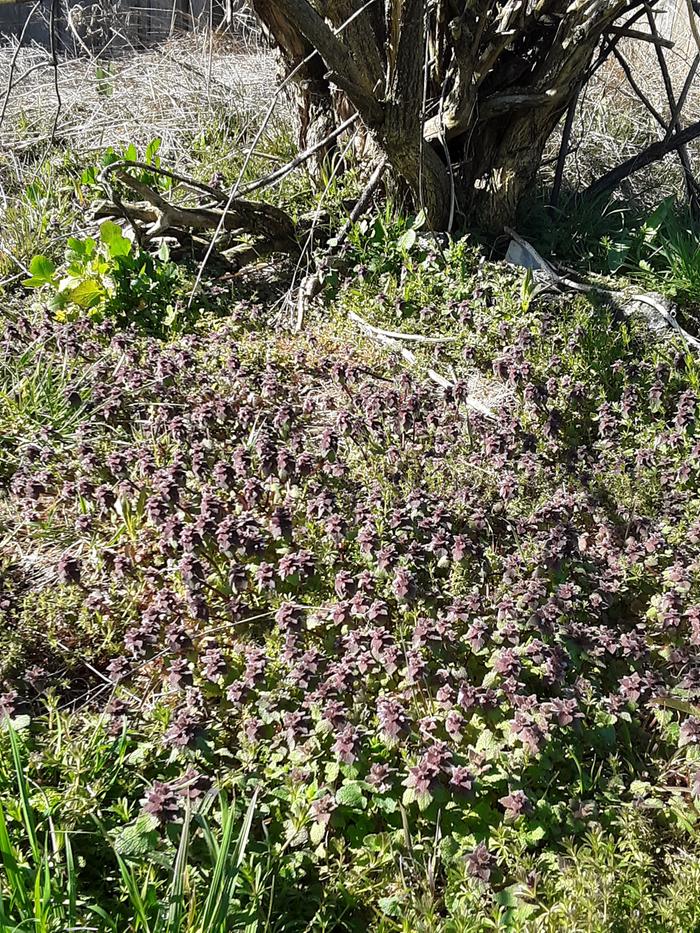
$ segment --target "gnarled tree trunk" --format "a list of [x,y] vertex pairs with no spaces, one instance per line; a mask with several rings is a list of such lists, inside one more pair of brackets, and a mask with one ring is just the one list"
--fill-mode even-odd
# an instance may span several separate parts
[[364,126],[390,164],[394,176],[408,188],[416,205],[423,208],[433,229],[445,229],[455,209],[466,215],[467,221],[497,231],[513,220],[517,205],[534,180],[546,141],[578,89],[601,38],[619,16],[642,5],[630,0],[414,0],[253,0],[253,7],[278,44],[289,71],[308,58],[296,75],[302,115],[302,146],[324,138],[340,120],[334,105],[334,89],[338,89],[358,112]]

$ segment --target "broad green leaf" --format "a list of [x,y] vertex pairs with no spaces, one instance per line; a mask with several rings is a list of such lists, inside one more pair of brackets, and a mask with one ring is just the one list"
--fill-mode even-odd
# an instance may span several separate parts
[[83,309],[89,309],[94,307],[101,301],[105,294],[103,286],[97,281],[93,279],[86,279],[73,289],[70,293],[70,300]]
[[38,255],[33,257],[29,264],[30,278],[23,281],[23,284],[27,287],[39,287],[48,284],[52,284],[54,280],[55,266],[53,262],[46,257]]
[[100,239],[108,248],[109,254],[112,258],[129,255],[131,249],[131,241],[125,237],[120,227],[112,221],[104,221],[100,227]]
[[310,827],[309,836],[310,842],[315,846],[321,843],[325,835],[326,830],[325,826],[317,822]]
[[401,917],[402,907],[400,899],[396,896],[380,897],[377,903],[381,911],[386,915],[390,917]]
[[145,152],[145,162],[152,163],[160,149],[162,144],[162,139],[155,137],[148,145]]
[[118,854],[128,857],[143,855],[157,847],[158,833],[156,832],[157,822],[156,818],[149,814],[142,814],[120,831],[115,840],[115,849]]
[[397,243],[399,249],[404,251],[409,252],[416,242],[417,236],[416,230],[412,228],[407,230],[398,238]]
[[102,157],[101,161],[103,166],[106,167],[120,160],[120,156],[110,147],[105,152]]
[[367,801],[362,791],[361,785],[357,782],[349,782],[340,787],[336,794],[336,800],[338,804],[357,809],[364,807]]

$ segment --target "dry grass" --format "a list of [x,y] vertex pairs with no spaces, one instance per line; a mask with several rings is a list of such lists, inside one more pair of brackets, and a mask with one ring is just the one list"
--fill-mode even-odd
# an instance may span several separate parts
[[[620,64],[612,57],[596,74],[581,95],[573,128],[565,175],[565,186],[576,191],[584,188],[596,178],[650,144],[664,138],[665,133],[632,88]],[[663,160],[630,177],[623,185],[625,195],[651,205],[667,195],[682,196],[684,189],[683,176],[677,154],[671,154]],[[630,65],[635,82],[646,97],[664,119],[669,119],[670,109],[662,76],[653,45],[626,40],[618,47]],[[675,96],[679,97],[692,63],[696,48],[683,44],[665,52]],[[696,76],[682,112],[683,126],[700,119],[700,71]],[[560,141],[559,132],[550,139],[547,155],[546,175],[552,175]],[[696,141],[687,147],[696,177],[700,176],[700,142]]]
[[[162,138],[164,152],[175,153],[182,135],[193,135],[223,114],[243,125],[255,120],[269,99],[276,75],[275,58],[267,51],[218,42],[211,49],[206,38],[195,36],[170,40],[159,47],[121,57],[101,66],[87,58],[64,60],[58,66],[58,86],[61,102],[59,116],[53,71],[46,52],[37,48],[19,50],[14,78],[34,69],[10,91],[4,120],[0,126],[0,151],[17,155],[48,143],[53,138],[77,150],[99,150],[109,145],[120,147],[133,142],[139,148],[155,137]],[[8,88],[13,49],[0,50],[0,88]]]

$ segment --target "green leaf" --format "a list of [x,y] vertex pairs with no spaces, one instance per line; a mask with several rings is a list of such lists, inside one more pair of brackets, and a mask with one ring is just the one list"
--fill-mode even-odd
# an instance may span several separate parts
[[414,230],[418,230],[422,228],[426,223],[427,218],[425,212],[422,208],[413,220],[412,227]]
[[93,308],[100,303],[105,294],[103,286],[97,281],[93,279],[86,279],[70,291],[70,300],[81,308],[86,309]]
[[398,897],[394,895],[380,898],[377,903],[381,911],[386,915],[390,917],[400,917],[402,912],[401,903]]
[[310,827],[309,836],[310,842],[315,846],[321,843],[325,835],[326,830],[323,824],[316,822]]
[[355,809],[360,809],[366,806],[367,800],[362,791],[362,786],[357,782],[348,782],[339,788],[336,794],[336,799],[337,803]]
[[23,283],[26,287],[40,287],[54,282],[55,266],[53,262],[46,257],[38,255],[32,258],[29,265],[29,270],[31,274],[31,278],[24,280]]
[[475,748],[478,753],[483,755],[488,759],[493,759],[501,752],[502,746],[492,731],[488,729],[484,729],[480,734],[477,740]]
[[526,832],[526,838],[529,845],[536,845],[546,836],[546,830],[542,825],[536,824]]
[[100,239],[107,247],[109,254],[112,258],[129,255],[131,249],[131,241],[125,237],[120,227],[112,221],[104,221],[100,227]]
[[97,178],[97,172],[94,166],[90,166],[84,170],[81,176],[80,180],[82,185],[87,186],[96,184]]
[[69,237],[67,241],[67,246],[66,255],[69,260],[83,258],[86,254],[86,242],[75,237]]
[[115,840],[115,849],[118,854],[128,857],[143,855],[157,847],[158,835],[156,831],[157,819],[150,814],[141,814],[136,820],[124,827],[118,834]]
[[332,783],[337,780],[340,772],[340,766],[338,761],[331,761],[326,764],[325,771],[325,778],[328,783]]
[[397,240],[397,245],[400,250],[407,252],[409,252],[416,242],[417,236],[416,229],[410,228],[403,233]]
[[152,163],[160,149],[163,141],[159,138],[154,138],[148,145],[145,152],[145,163]]

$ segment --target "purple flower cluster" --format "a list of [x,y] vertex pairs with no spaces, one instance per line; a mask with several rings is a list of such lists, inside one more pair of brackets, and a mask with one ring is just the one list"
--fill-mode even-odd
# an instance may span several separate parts
[[[321,354],[310,340],[294,353],[240,340],[233,324],[213,340],[200,335],[169,344],[42,324],[44,337],[89,366],[79,443],[49,434],[18,453],[10,487],[17,535],[40,548],[46,515],[65,543],[51,580],[73,593],[93,621],[121,637],[124,656],[110,660],[109,677],[132,688],[157,682],[159,701],[171,708],[162,736],[165,745],[182,754],[210,734],[245,759],[293,755],[294,762],[330,762],[354,770],[380,792],[490,794],[509,820],[528,812],[537,796],[536,760],[569,761],[568,746],[596,747],[602,728],[631,720],[636,731],[654,728],[644,710],[652,696],[681,689],[692,703],[700,698],[700,528],[696,514],[700,453],[695,436],[696,397],[646,363],[637,364],[638,387],[612,371],[609,397],[565,371],[562,356],[582,351],[579,333],[537,370],[534,333],[522,329],[493,362],[493,371],[510,389],[495,421],[466,411],[460,386],[441,395],[406,374],[395,380],[373,376],[350,349]],[[144,807],[160,819],[170,819],[183,794],[163,782],[149,791]],[[492,864],[484,847],[477,847],[470,861],[470,873],[486,881]],[[691,717],[681,725],[681,746],[700,742],[700,724]],[[636,425],[656,412],[656,438],[635,437]],[[332,804],[322,797],[316,804],[318,822],[330,821]]]

